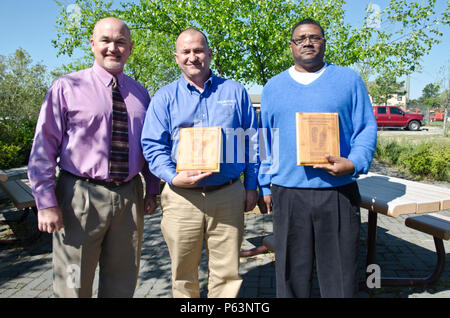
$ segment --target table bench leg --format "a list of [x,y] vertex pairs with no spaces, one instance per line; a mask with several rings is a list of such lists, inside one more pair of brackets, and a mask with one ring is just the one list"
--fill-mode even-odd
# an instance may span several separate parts
[[[433,273],[426,277],[422,278],[402,278],[380,277],[380,287],[391,286],[418,286],[435,283],[440,277],[445,269],[446,255],[442,239],[434,237],[433,236],[436,249],[437,258],[437,262]],[[368,224],[367,247],[366,270],[370,264],[376,264],[376,249],[377,227],[377,212],[368,211]],[[360,289],[367,289],[367,283],[365,281],[360,283]],[[365,275],[367,280],[369,274]]]
[[[37,229],[35,230],[38,232],[30,237],[24,239],[20,238],[10,239],[0,239],[0,245],[5,245],[17,243],[31,243],[37,240],[41,236],[41,232]],[[19,219],[10,221],[1,221],[2,224],[15,223],[19,223],[19,224],[24,221],[29,214],[30,210],[34,212],[37,218],[37,208],[35,207],[28,207],[30,208],[25,208],[22,214]]]
[[[367,234],[366,269],[368,268],[370,264],[376,264],[376,249],[377,227],[377,219],[378,213],[368,210],[368,225]],[[359,290],[363,290],[367,289],[367,279],[370,275],[366,272],[366,280],[359,282]]]
[[434,270],[429,276],[422,278],[381,278],[381,287],[386,286],[419,286],[428,284],[432,284],[438,281],[444,270],[445,270],[446,256],[445,250],[442,239],[437,238],[433,236],[436,249],[437,258],[437,262]]
[[378,214],[375,212],[369,211],[368,214],[368,225],[367,244],[367,248],[366,269],[371,264],[376,264],[376,250],[377,228],[377,218]]

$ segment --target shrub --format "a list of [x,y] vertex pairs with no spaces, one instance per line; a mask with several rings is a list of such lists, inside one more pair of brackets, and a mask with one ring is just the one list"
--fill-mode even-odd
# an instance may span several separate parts
[[8,169],[16,166],[16,165],[18,161],[18,156],[21,151],[21,146],[15,145],[5,144],[0,141],[0,167],[3,169]]
[[400,154],[406,151],[409,151],[410,145],[400,145],[397,141],[380,141],[377,145],[375,156],[375,158],[393,165],[397,164]]
[[417,143],[413,140],[400,142],[393,140],[379,140],[376,148],[375,158],[381,161],[395,166],[407,172],[412,177],[416,179],[421,179],[425,178],[434,180],[449,181],[450,177],[450,148],[448,142],[434,142],[430,141]]
[[450,148],[446,145],[438,144],[427,142],[422,142],[410,151],[401,153],[398,159],[398,164],[402,167],[406,168],[411,175],[419,179],[426,178],[437,180],[448,181],[450,172]]
[[0,126],[0,169],[7,169],[27,164],[29,158],[29,154],[32,146],[36,121],[37,120],[24,120],[18,123],[16,122],[2,122]]

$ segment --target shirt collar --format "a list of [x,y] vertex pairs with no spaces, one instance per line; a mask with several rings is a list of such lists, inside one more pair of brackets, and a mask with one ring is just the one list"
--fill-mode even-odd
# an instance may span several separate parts
[[[186,80],[183,74],[181,74],[180,79],[181,82],[184,87],[186,87],[192,94],[192,91],[196,90],[195,86],[194,86]],[[204,91],[205,91],[211,87],[214,82],[214,79],[215,77],[211,69],[210,70],[210,74],[209,78],[205,81],[204,87]]]
[[[113,74],[110,73],[102,67],[95,61],[94,60],[93,70],[98,76],[101,82],[107,87],[111,85],[112,84]],[[124,79],[124,75],[123,72],[121,72],[117,74],[116,75],[118,81],[119,87],[122,87]]]

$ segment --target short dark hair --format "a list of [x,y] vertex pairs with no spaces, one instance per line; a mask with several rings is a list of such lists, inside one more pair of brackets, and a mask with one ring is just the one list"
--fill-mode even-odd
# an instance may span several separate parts
[[316,21],[316,20],[309,18],[307,18],[302,20],[297,23],[296,24],[292,29],[291,34],[291,40],[292,38],[294,33],[297,27],[301,25],[307,24],[311,24],[315,25],[319,27],[322,33],[322,35],[325,39],[325,34],[323,29],[319,22]]
[[200,33],[204,37],[205,41],[206,44],[209,49],[209,45],[208,40],[205,34],[201,31],[195,28],[191,27],[190,27],[184,30],[179,33],[176,40],[178,41],[178,39],[180,36],[182,34],[186,32],[196,32]]

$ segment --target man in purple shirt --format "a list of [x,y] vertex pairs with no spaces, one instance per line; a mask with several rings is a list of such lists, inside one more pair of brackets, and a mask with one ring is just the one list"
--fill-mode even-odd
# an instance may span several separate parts
[[[91,46],[95,59],[93,67],[69,74],[55,80],[45,97],[37,124],[34,142],[28,167],[28,173],[38,210],[38,229],[53,234],[53,254],[54,292],[56,297],[91,297],[96,267],[100,265],[98,297],[133,297],[138,275],[142,240],[144,214],[152,214],[156,208],[156,196],[159,192],[159,179],[151,174],[142,154],[140,139],[146,111],[150,98],[145,88],[123,73],[123,68],[132,50],[130,31],[123,22],[115,18],[105,18],[96,23],[91,41]],[[112,136],[116,132],[113,128],[113,95],[115,104],[125,105],[125,131],[128,135],[128,143],[125,137],[125,168],[122,178],[116,178],[110,173]],[[146,181],[145,198],[140,176],[141,171]],[[57,164],[60,169],[59,180],[55,181]]]

